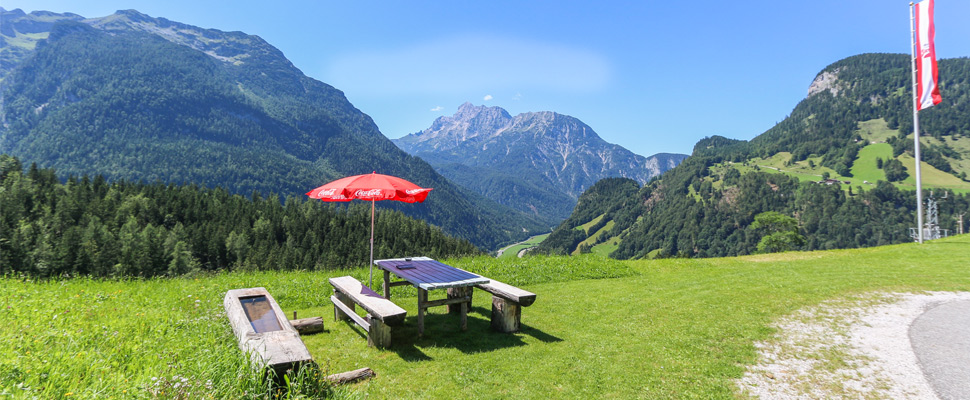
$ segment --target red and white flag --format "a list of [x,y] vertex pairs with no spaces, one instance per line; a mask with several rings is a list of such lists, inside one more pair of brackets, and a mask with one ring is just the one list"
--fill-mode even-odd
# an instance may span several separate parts
[[938,79],[938,72],[934,41],[935,37],[934,14],[934,0],[925,0],[915,5],[916,43],[915,51],[917,74],[917,110],[921,110],[940,103],[942,100],[937,83]]

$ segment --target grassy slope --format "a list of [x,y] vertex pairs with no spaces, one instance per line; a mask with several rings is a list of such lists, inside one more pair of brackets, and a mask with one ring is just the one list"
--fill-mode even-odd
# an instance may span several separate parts
[[[960,160],[948,158],[947,159],[956,172],[965,172],[970,176],[970,136],[962,136],[958,138],[951,137],[945,138],[946,142],[946,145],[954,149],[958,152],[964,155]],[[932,138],[927,142],[936,144],[940,142]]]
[[886,143],[875,143],[867,146],[860,150],[851,170],[853,178],[861,183],[864,181],[874,183],[881,180],[886,180],[886,175],[882,169],[877,168],[876,160],[877,158],[885,160],[892,158],[893,151],[892,146]]
[[549,236],[549,232],[545,234],[530,237],[528,240],[509,246],[505,248],[500,258],[517,258],[520,251],[529,248],[535,247]]
[[603,243],[598,244],[592,248],[592,253],[606,257],[607,256],[618,249],[620,240],[619,236],[614,236],[614,237]]
[[[34,395],[16,385],[42,391],[40,397],[98,397],[149,396],[155,382],[187,379],[193,390],[221,397],[245,397],[243,391],[250,391],[230,329],[222,313],[221,298],[228,288],[264,286],[278,299],[286,313],[299,309],[299,316],[324,315],[328,332],[305,337],[311,354],[331,372],[371,366],[379,377],[345,389],[379,398],[549,398],[735,398],[733,382],[756,357],[754,342],[770,337],[772,320],[821,301],[875,291],[970,290],[968,234],[921,245],[909,244],[863,249],[751,256],[736,258],[620,262],[593,256],[498,260],[485,257],[453,261],[454,265],[521,286],[538,294],[538,302],[523,310],[523,332],[511,336],[488,331],[489,296],[477,291],[467,333],[458,331],[458,320],[435,307],[428,317],[426,337],[416,339],[414,289],[396,287],[393,300],[410,312],[405,325],[395,330],[392,350],[368,349],[359,329],[331,321],[326,278],[339,273],[238,273],[191,279],[109,282],[82,279],[39,283],[3,278],[0,283],[5,294],[0,303],[0,394]],[[355,269],[352,273],[363,280],[367,271]],[[208,379],[214,389],[203,389]]]
[[[889,159],[892,155],[892,147],[885,142],[889,138],[898,135],[899,131],[890,129],[882,118],[859,123],[859,135],[870,144],[861,149],[851,169],[852,177],[841,176],[830,168],[821,166],[821,157],[816,157],[797,162],[793,165],[786,165],[791,156],[789,152],[780,152],[767,159],[754,158],[745,163],[728,163],[711,166],[711,170],[716,175],[720,175],[728,167],[738,169],[742,174],[756,170],[773,173],[784,173],[803,181],[813,182],[821,180],[821,175],[827,171],[831,178],[842,181],[850,181],[852,187],[860,187],[865,191],[875,186],[875,182],[885,179],[885,173],[876,167],[876,158]],[[959,193],[970,193],[970,182],[963,181],[952,174],[941,171],[922,161],[921,166],[923,188],[944,188]],[[946,138],[948,145],[964,155],[963,160],[948,159],[957,174],[964,171],[970,174],[970,137]],[[898,157],[911,177],[901,182],[893,183],[900,188],[915,191],[915,163],[913,158],[906,155]],[[927,136],[920,143],[940,145],[940,141]],[[809,167],[808,160],[814,161],[815,167]],[[720,181],[714,181],[715,187],[720,188]],[[851,185],[842,185],[844,191]]]
[[895,130],[889,128],[887,123],[883,118],[859,122],[857,133],[865,140],[871,143],[885,143],[891,137],[898,135],[899,131]]
[[[590,245],[594,243],[602,236],[611,230],[615,226],[615,221],[609,220],[604,226],[584,240],[578,244],[576,249],[573,251],[572,255],[579,255],[579,248],[584,245]],[[599,221],[604,217],[601,216],[593,221]],[[588,232],[588,229],[585,230]]]
[[592,220],[586,223],[576,227],[574,229],[578,230],[582,230],[588,235],[590,234],[589,229],[594,225],[600,222],[605,216],[605,214],[601,214]]

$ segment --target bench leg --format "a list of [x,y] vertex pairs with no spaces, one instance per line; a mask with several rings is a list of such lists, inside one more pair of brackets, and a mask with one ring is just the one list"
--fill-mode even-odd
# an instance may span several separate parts
[[383,270],[383,288],[384,296],[386,299],[390,299],[390,272],[385,270],[384,272]]
[[473,286],[464,286],[466,287],[447,288],[447,298],[450,299],[468,297],[470,302],[466,303],[462,303],[448,304],[447,306],[448,313],[453,314],[460,313],[462,309],[462,306],[467,304],[466,310],[471,308],[471,299],[473,292]]
[[[352,310],[355,310],[355,303],[350,297],[343,293],[335,290],[334,296],[340,301]],[[343,311],[338,308],[338,306],[334,305],[334,313],[335,321],[341,321],[349,319],[350,317],[344,314]]]
[[391,328],[380,320],[376,318],[371,317],[368,314],[368,320],[370,324],[368,332],[368,346],[380,348],[387,348],[391,346]]
[[422,289],[418,287],[418,338],[422,337],[424,332],[424,322],[425,304],[427,301],[427,290]]
[[520,321],[521,309],[519,304],[494,295],[492,301],[491,326],[494,330],[505,333],[509,333],[518,332],[520,328]]

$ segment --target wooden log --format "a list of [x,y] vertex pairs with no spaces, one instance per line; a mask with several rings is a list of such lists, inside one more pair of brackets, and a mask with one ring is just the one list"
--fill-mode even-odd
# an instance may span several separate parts
[[312,317],[300,319],[292,320],[288,322],[302,335],[316,333],[324,331],[324,322],[322,317]]
[[[472,300],[473,288],[472,286],[466,286],[462,287],[447,288],[447,299],[461,299],[468,298],[468,307],[469,309]],[[461,313],[461,305],[463,303],[449,303],[447,306],[448,313],[452,314]]]
[[354,382],[363,379],[371,378],[376,376],[375,372],[369,368],[364,368],[337,374],[329,375],[324,378],[334,384],[342,384]]
[[387,348],[391,346],[391,327],[382,322],[380,319],[368,315],[366,319],[370,322],[370,327],[368,331],[368,346],[380,348]]
[[491,326],[494,330],[505,333],[513,333],[520,331],[520,323],[521,309],[518,303],[497,296],[493,296],[492,301]]

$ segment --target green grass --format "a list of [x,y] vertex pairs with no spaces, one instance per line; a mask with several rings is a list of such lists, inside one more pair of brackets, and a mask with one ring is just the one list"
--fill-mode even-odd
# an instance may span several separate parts
[[607,256],[618,249],[620,241],[620,236],[614,236],[606,242],[595,245],[592,249],[592,254],[603,256]]
[[870,143],[885,143],[889,138],[899,134],[898,130],[889,129],[887,122],[881,118],[867,121],[859,122],[859,128],[856,132],[866,141]]
[[549,232],[545,234],[533,236],[525,241],[506,247],[499,258],[517,258],[520,251],[526,249],[536,247],[549,236]]
[[[579,247],[586,245],[591,245],[596,242],[599,238],[608,232],[611,231],[615,224],[615,221],[609,220],[604,226],[594,233],[578,244],[576,249],[573,251],[572,255],[579,255]],[[602,216],[597,219],[602,219]]]
[[36,46],[37,42],[45,39],[49,36],[49,32],[44,32],[40,33],[19,33],[14,36],[4,36],[6,44],[12,47],[20,47],[29,50],[33,50]]
[[[874,188],[877,181],[885,179],[885,173],[876,167],[876,157],[884,159],[893,157],[891,145],[884,143],[877,143],[866,146],[860,150],[851,170],[853,176],[849,177],[839,175],[831,168],[820,166],[821,158],[810,158],[791,165],[785,165],[791,157],[790,153],[782,152],[766,159],[754,158],[745,163],[722,163],[711,166],[712,176],[719,176],[728,168],[735,168],[742,174],[756,171],[785,174],[796,178],[804,182],[819,182],[823,173],[828,172],[831,179],[852,182],[848,185],[840,185],[846,192],[850,187],[866,190]],[[925,162],[920,162],[923,189],[937,188],[950,190],[959,193],[970,193],[970,182],[964,181],[950,173],[941,171]],[[901,182],[892,183],[900,189],[915,190],[915,165],[914,158],[905,154],[897,157],[903,164],[910,176]],[[963,138],[951,142],[963,146]],[[957,167],[962,160],[951,161],[952,166]],[[720,188],[722,183],[714,181],[715,187]],[[970,139],[966,139],[966,146],[970,150]],[[814,168],[809,166],[809,161],[814,162]],[[931,138],[928,142],[939,143]]]
[[863,181],[867,181],[874,185],[877,181],[886,180],[885,172],[881,169],[877,168],[876,158],[884,160],[884,161],[893,157],[893,153],[892,146],[886,143],[869,144],[859,151],[857,158],[851,169],[854,180],[859,182],[854,182],[864,186]]
[[[970,234],[921,244],[907,244],[865,249],[789,253],[713,259],[674,259],[622,262],[592,255],[579,257],[531,257],[510,260],[485,257],[447,261],[455,265],[538,293],[536,304],[522,310],[522,333],[500,334],[489,331],[490,297],[477,290],[466,333],[458,330],[458,319],[435,307],[426,319],[426,336],[416,339],[415,317],[416,299],[413,288],[395,287],[391,299],[409,311],[405,326],[395,328],[391,350],[369,349],[358,327],[332,321],[327,277],[349,273],[365,280],[367,271],[231,273],[188,279],[101,281],[83,279],[37,282],[8,277],[0,280],[0,388],[0,397],[78,398],[176,398],[174,384],[185,380],[189,392],[220,398],[241,398],[262,395],[266,391],[247,369],[222,311],[222,297],[227,289],[257,286],[267,287],[287,313],[297,310],[300,316],[323,315],[327,331],[304,338],[311,353],[327,373],[370,367],[378,373],[376,378],[337,389],[336,397],[424,398],[737,398],[734,381],[757,359],[754,343],[772,337],[772,321],[823,301],[883,291],[969,290]],[[157,387],[170,388],[166,395],[157,394]]]
[[590,234],[589,229],[594,225],[600,222],[605,216],[605,214],[603,214],[598,216],[592,220],[573,229],[579,230],[583,230],[588,236]]
[[[966,182],[948,173],[939,170],[925,162],[921,162],[921,181],[923,189],[932,188],[939,188],[948,189],[958,193],[970,193],[970,182]],[[903,154],[897,158],[902,162],[910,176],[901,182],[895,183],[898,187],[911,190],[915,190],[916,185],[915,174],[915,159],[909,155]]]
[[[956,159],[945,157],[947,159],[957,175],[962,172],[964,172],[970,175],[970,136],[961,136],[957,137],[953,136],[949,136],[944,139],[946,141],[946,145],[952,148],[962,155],[961,159]],[[927,143],[938,145],[942,145],[942,142],[932,137],[922,139]]]

